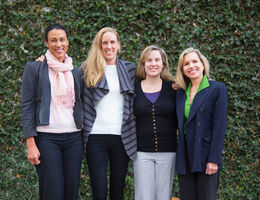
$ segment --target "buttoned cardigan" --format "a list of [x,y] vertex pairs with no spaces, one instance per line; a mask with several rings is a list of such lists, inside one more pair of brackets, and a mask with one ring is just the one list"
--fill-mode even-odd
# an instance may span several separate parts
[[137,150],[144,152],[176,152],[176,133],[178,122],[177,123],[176,106],[176,92],[172,88],[172,81],[163,81],[161,90],[159,96],[155,102],[153,103],[147,98],[142,90],[140,81],[135,84],[135,92],[136,94],[134,102],[134,111],[136,119],[137,137]]
[[[136,71],[136,67],[133,63],[126,61],[121,60],[117,58],[116,63],[120,87],[120,91],[124,98],[123,118],[121,132],[121,136],[123,144],[128,156],[132,160],[136,158],[136,152],[137,148],[136,141],[136,130],[134,116],[133,111],[134,89],[134,84]],[[96,118],[96,112],[95,107],[97,104],[109,91],[108,83],[107,82],[105,74],[99,83],[98,81],[97,86],[90,88],[85,85],[84,87],[83,108],[84,112],[83,127],[83,134],[84,148],[86,148],[88,137],[91,131]]]

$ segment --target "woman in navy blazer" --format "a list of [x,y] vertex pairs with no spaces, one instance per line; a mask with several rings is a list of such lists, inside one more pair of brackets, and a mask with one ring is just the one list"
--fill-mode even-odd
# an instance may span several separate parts
[[199,50],[192,48],[188,48],[182,52],[179,58],[177,73],[177,83],[180,88],[177,93],[176,99],[177,103],[177,107],[178,125],[179,129],[177,151],[176,166],[176,170],[178,174],[180,196],[182,200],[213,200],[217,199],[217,193],[219,172],[222,162],[222,154],[227,118],[227,107],[228,97],[226,88],[224,84],[216,81],[209,80],[209,63]]

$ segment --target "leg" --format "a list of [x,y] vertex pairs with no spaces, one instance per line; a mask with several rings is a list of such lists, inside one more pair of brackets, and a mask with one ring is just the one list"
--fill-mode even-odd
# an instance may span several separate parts
[[154,153],[156,158],[155,159],[155,184],[156,190],[155,188],[156,194],[156,200],[169,200],[172,192],[173,183],[175,168],[176,153],[167,152],[163,153]]
[[90,135],[88,140],[86,152],[86,157],[90,176],[91,184],[93,195],[93,200],[106,200],[107,198],[107,169],[108,157],[107,142],[108,144],[107,136],[95,134],[91,135]]
[[121,136],[114,135],[110,135],[109,151],[110,167],[110,200],[122,200],[124,199],[124,195],[125,179],[127,171],[129,159],[123,145],[122,141]]
[[186,175],[178,175],[179,189],[180,195],[180,199],[183,200],[198,200],[197,187],[197,180],[196,174],[191,174],[191,173],[187,171]]
[[155,163],[153,157],[150,155],[154,153],[138,152],[137,151],[137,156],[136,160],[133,161],[134,172],[135,188],[135,200],[155,200]]
[[81,162],[82,158],[83,150],[83,144],[81,134],[81,132],[76,132],[74,133],[66,133],[66,137],[65,141],[66,145],[65,145],[63,154],[64,166],[64,200],[77,200],[78,198],[78,191],[80,179]]
[[54,134],[50,133],[38,133],[38,135],[36,138],[36,143],[39,150],[41,154],[40,158],[41,162],[36,168],[39,179],[40,200],[64,200],[64,185],[63,170],[62,147],[62,139],[61,135]]
[[203,173],[198,173],[198,181],[197,188],[198,192],[199,200],[217,200],[218,178],[219,180],[219,170],[218,172],[212,175],[208,175]]

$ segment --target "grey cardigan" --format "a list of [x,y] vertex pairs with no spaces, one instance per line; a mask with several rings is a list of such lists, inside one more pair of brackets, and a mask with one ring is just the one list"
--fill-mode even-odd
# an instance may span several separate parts
[[[50,82],[48,72],[48,66],[46,58],[44,62],[28,62],[25,67],[23,75],[22,83],[21,96],[21,109],[24,137],[27,138],[33,136],[37,136],[36,126],[48,125],[49,123],[50,108],[51,92]],[[75,100],[75,104],[73,110],[73,114],[75,123],[78,129],[82,129],[83,115],[82,109],[81,94],[80,90],[83,90],[83,81],[81,77],[81,71],[75,68],[72,71],[74,79]]]
[[[124,99],[123,120],[122,124],[121,133],[121,137],[126,151],[131,160],[135,159],[136,155],[137,148],[136,135],[136,131],[134,115],[133,111],[134,89],[135,76],[136,72],[136,67],[133,63],[117,59],[116,63],[117,69],[120,85],[120,91],[122,95],[123,93]],[[96,112],[95,107],[102,97],[104,97],[109,91],[108,84],[105,75],[101,80],[96,86],[92,88],[84,87],[83,110],[84,110],[83,129],[83,140],[86,148],[87,139],[91,131],[96,118]]]

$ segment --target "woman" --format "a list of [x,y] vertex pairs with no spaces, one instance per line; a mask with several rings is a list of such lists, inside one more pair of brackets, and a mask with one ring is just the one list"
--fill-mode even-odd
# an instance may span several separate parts
[[81,132],[83,118],[82,105],[80,97],[80,91],[83,84],[81,80],[79,71],[73,67],[72,58],[66,54],[69,46],[68,36],[64,26],[58,24],[54,24],[46,28],[45,35],[45,42],[48,48],[45,56],[46,58],[44,62],[30,62],[26,64],[23,76],[21,97],[22,107],[22,115],[24,135],[26,139],[27,150],[28,152],[27,158],[32,165],[35,165],[39,180],[40,200],[74,200],[78,198],[78,191],[82,156],[83,152],[83,144]]
[[176,133],[177,127],[176,104],[176,91],[172,89],[172,84],[173,78],[169,71],[167,55],[165,53],[162,49],[156,46],[148,46],[143,51],[140,57],[137,69],[137,79],[138,81],[135,86],[135,90],[134,111],[136,119],[137,137],[137,157],[134,161],[135,191],[135,200],[169,200],[171,195],[175,169],[176,147]]
[[199,50],[192,48],[188,48],[182,52],[179,58],[177,73],[177,83],[180,88],[177,92],[176,101],[177,99],[177,111],[179,132],[178,139],[178,143],[176,163],[176,170],[178,174],[180,196],[182,200],[213,200],[217,199],[217,193],[219,173],[221,166],[221,155],[223,147],[227,117],[227,103],[228,99],[226,87],[223,83],[209,80],[209,65],[207,59],[203,56]]
[[90,177],[94,200],[103,200],[107,199],[107,178],[108,160],[110,165],[110,200],[124,200],[123,190],[124,191],[125,180],[129,158],[134,159],[136,156],[136,132],[133,112],[134,84],[136,68],[134,64],[126,61],[121,60],[116,56],[120,51],[120,41],[119,36],[116,30],[112,28],[107,27],[102,29],[96,34],[86,61],[82,65],[86,87],[84,90],[84,142],[87,143],[86,152],[86,156]]

